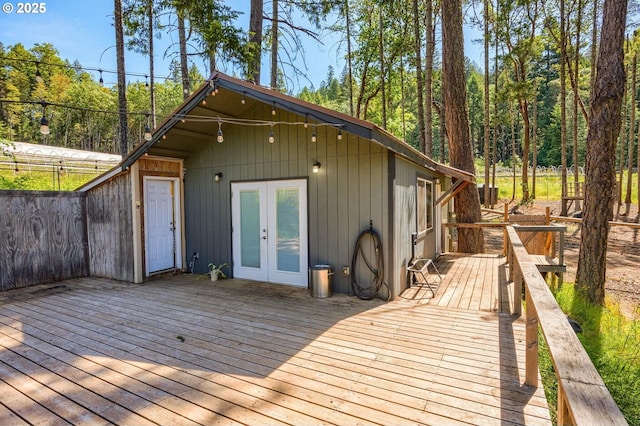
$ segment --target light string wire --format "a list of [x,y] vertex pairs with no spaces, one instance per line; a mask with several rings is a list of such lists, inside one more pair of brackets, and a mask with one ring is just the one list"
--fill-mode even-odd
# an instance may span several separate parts
[[[207,122],[261,127],[280,125],[314,127],[320,127],[322,126],[340,129],[345,126],[341,123],[313,123],[297,121],[293,122],[289,121],[263,120],[233,118],[218,116],[208,116],[185,114],[173,114],[172,116],[168,116],[182,121],[197,122]],[[0,104],[7,103],[12,103],[38,105],[45,107],[53,106],[86,112],[113,114],[120,114],[120,111],[104,110],[79,107],[68,105],[44,101],[26,101],[20,100],[0,99]],[[128,111],[125,114],[130,115],[150,116],[150,112]],[[162,118],[159,114],[158,117]]]

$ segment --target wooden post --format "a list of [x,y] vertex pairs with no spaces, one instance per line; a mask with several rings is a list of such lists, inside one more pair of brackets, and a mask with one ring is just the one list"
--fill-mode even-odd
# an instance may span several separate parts
[[528,290],[526,292],[526,360],[525,358],[526,369],[525,384],[536,387],[538,386],[538,322],[537,313],[532,299]]
[[[508,242],[507,235],[506,227],[505,226],[503,233],[503,254],[506,255],[507,246]],[[508,203],[504,203],[504,211],[503,222],[508,223],[509,219]]]
[[519,264],[519,260],[514,255],[513,269],[514,267],[513,292],[513,310],[512,314],[519,316],[522,314],[522,294],[523,278],[522,271]]
[[557,425],[570,425],[574,424],[573,420],[570,415],[568,408],[564,390],[562,386],[561,381],[558,381],[557,404]]

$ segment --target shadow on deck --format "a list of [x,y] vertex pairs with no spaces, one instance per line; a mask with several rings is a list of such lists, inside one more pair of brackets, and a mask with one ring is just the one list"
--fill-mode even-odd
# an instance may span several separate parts
[[441,258],[437,264],[445,279],[429,303],[424,298],[404,296],[395,302],[364,301],[341,294],[325,299],[310,298],[306,289],[237,280],[225,280],[215,283],[186,274],[139,285],[129,285],[102,279],[88,278],[0,293],[0,424],[57,424],[64,419],[73,424],[115,423],[125,424],[549,424],[549,413],[542,388],[523,387],[524,363],[524,323],[515,317],[497,313],[494,297],[463,283],[481,275],[469,271],[483,269],[483,279],[474,279],[476,284],[489,279],[488,270],[495,267],[491,280],[504,274],[495,258],[453,256]]

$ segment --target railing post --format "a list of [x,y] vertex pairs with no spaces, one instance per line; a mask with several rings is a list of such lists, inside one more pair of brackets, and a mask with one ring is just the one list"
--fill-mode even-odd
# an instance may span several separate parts
[[518,260],[516,260],[514,255],[513,264],[514,273],[513,278],[513,310],[512,314],[520,316],[522,313],[522,295],[523,277]]
[[532,299],[529,292],[525,288],[526,294],[526,357],[525,361],[526,369],[525,384],[536,387],[538,386],[538,319],[536,310]]
[[[507,255],[506,254],[506,253],[508,242],[507,231],[505,226],[503,229],[503,254]],[[504,212],[503,221],[508,224],[509,218],[509,207],[508,203],[504,203]]]

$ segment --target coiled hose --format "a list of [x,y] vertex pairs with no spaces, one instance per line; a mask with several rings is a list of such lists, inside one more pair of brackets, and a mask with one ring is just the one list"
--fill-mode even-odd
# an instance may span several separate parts
[[[382,245],[380,237],[377,232],[371,228],[361,232],[357,240],[352,257],[351,268],[351,286],[354,293],[357,297],[363,300],[370,300],[378,296],[388,298],[390,294],[388,286],[384,279],[384,259]],[[361,285],[357,280],[356,275],[358,260],[362,259],[373,276],[369,284],[365,286]],[[363,249],[363,245],[365,240],[369,241],[375,253],[375,263],[370,262]],[[386,289],[386,295],[382,294],[382,289]]]

